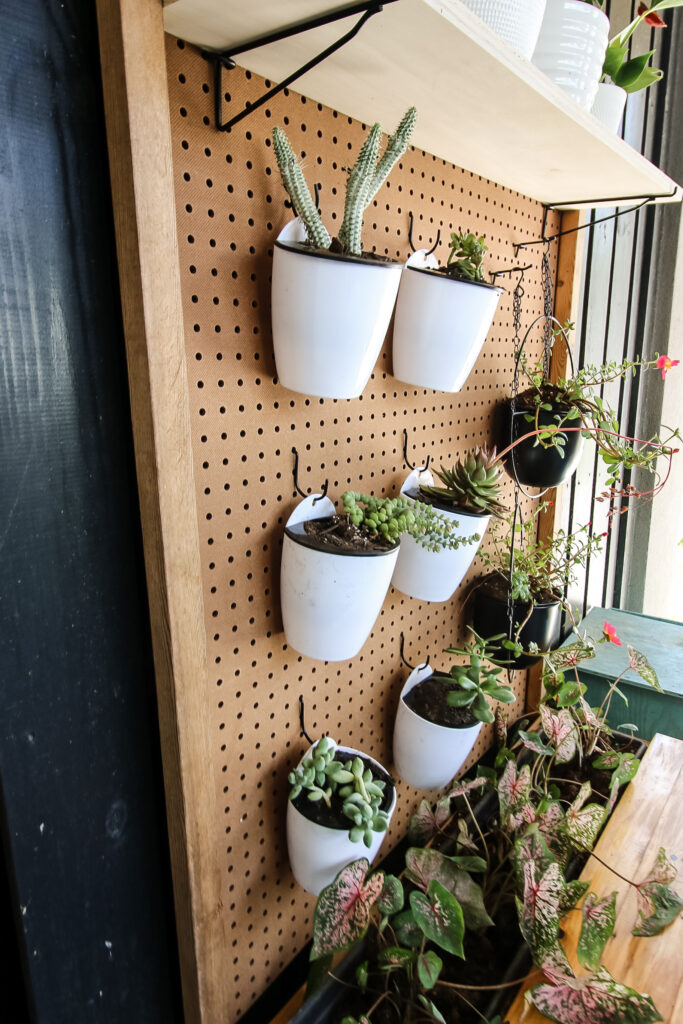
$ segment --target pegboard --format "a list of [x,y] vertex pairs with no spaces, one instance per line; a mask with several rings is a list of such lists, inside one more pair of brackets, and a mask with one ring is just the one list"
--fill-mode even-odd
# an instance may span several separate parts
[[[459,455],[491,438],[492,408],[509,391],[513,370],[511,289],[503,294],[493,326],[473,373],[459,395],[450,395],[404,385],[391,376],[390,342],[386,342],[364,394],[356,400],[324,400],[289,392],[276,381],[270,326],[269,292],[274,238],[290,217],[271,146],[272,126],[283,125],[311,183],[319,182],[322,217],[332,234],[341,221],[346,170],[362,144],[367,127],[289,90],[225,135],[214,130],[212,68],[196,49],[167,36],[166,45],[183,310],[210,687],[205,696],[219,813],[212,833],[200,836],[222,873],[222,909],[228,941],[215,983],[223,992],[223,1021],[237,1021],[310,938],[314,901],[295,884],[289,869],[285,845],[286,777],[307,746],[299,734],[298,697],[304,695],[308,731],[365,750],[390,769],[393,716],[406,674],[399,657],[399,636],[404,633],[408,660],[447,664],[440,651],[465,638],[463,596],[469,581],[482,572],[477,561],[450,604],[424,604],[390,589],[371,636],[358,656],[348,662],[327,664],[305,658],[286,646],[279,608],[279,566],[284,523],[298,500],[292,483],[293,445],[301,452],[300,483],[305,490],[318,490],[326,478],[334,501],[348,488],[383,495],[396,494],[408,470],[403,466],[402,433],[407,428],[410,461],[451,465]],[[491,270],[516,266],[513,243],[540,237],[543,210],[539,204],[418,150],[409,149],[365,214],[364,247],[404,261],[408,255],[408,213],[415,215],[414,241],[429,248],[441,229],[440,257],[445,261],[451,229],[468,229],[485,236]],[[225,75],[227,114],[261,95],[265,81],[238,68]],[[404,833],[421,793],[399,783],[397,810],[382,850],[386,854]],[[523,328],[542,311],[539,250],[528,250],[535,268],[526,274]],[[524,708],[525,674],[516,674],[514,715]],[[483,730],[467,765],[482,754],[491,741],[490,727]],[[558,218],[552,214],[547,230],[556,230]]]

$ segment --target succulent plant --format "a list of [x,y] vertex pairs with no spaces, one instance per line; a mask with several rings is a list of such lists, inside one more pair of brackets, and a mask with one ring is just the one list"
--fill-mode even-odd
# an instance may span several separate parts
[[481,538],[478,533],[464,537],[458,536],[455,532],[459,524],[446,518],[433,508],[400,495],[395,498],[379,498],[354,492],[346,492],[342,497],[344,510],[352,524],[365,530],[372,536],[379,534],[390,544],[398,544],[401,534],[407,532],[424,547],[431,551],[438,551],[444,548],[453,550],[470,543],[478,543]]
[[394,165],[407,149],[417,116],[416,107],[411,107],[404,116],[394,134],[389,137],[384,153],[380,158],[381,127],[378,122],[374,124],[362,147],[356,162],[348,174],[344,216],[335,246],[323,224],[296,157],[284,131],[276,126],[273,131],[273,148],[284,185],[296,212],[304,223],[309,241],[317,247],[327,249],[334,247],[339,251],[360,255],[362,251],[361,235],[364,212],[389,174]]
[[[510,688],[499,685],[498,679],[504,666],[509,662],[496,659],[496,654],[500,649],[497,643],[505,638],[503,634],[484,640],[472,628],[468,627],[473,635],[473,643],[462,650],[454,647],[446,649],[446,653],[468,658],[467,663],[452,666],[448,675],[434,674],[433,679],[450,684],[456,683],[458,687],[448,694],[447,703],[451,706],[469,709],[476,719],[484,723],[493,723],[494,716],[490,709],[488,701],[492,699],[506,703],[513,703],[516,697]],[[496,668],[487,667],[483,664],[486,659]]]
[[460,460],[449,470],[442,466],[435,474],[443,482],[444,487],[420,485],[421,494],[449,503],[456,507],[484,515],[492,514],[499,517],[505,514],[507,510],[499,501],[502,468],[497,462],[497,455],[495,447],[490,453],[484,446],[467,455],[464,461]]
[[488,248],[484,243],[484,237],[478,237],[471,233],[452,232],[450,241],[451,247],[446,265],[451,275],[470,281],[483,281],[482,264],[484,255]]
[[370,848],[372,841],[372,833],[386,831],[388,824],[388,816],[381,808],[386,782],[376,778],[359,756],[342,760],[335,760],[336,747],[328,737],[323,736],[297,768],[289,774],[288,780],[291,786],[289,799],[294,800],[306,789],[309,802],[324,801],[329,808],[335,795],[342,802],[342,813],[353,823],[349,831],[349,839],[353,842],[363,841],[366,847]]

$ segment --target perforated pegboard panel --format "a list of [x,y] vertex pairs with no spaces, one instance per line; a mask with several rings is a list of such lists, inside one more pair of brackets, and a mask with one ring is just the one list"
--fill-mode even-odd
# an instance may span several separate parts
[[[345,172],[365,138],[365,126],[290,91],[225,135],[213,129],[213,88],[209,65],[194,48],[166,37],[180,256],[208,650],[214,678],[206,699],[213,730],[215,775],[222,810],[213,834],[204,836],[224,872],[223,907],[231,937],[223,963],[227,1021],[237,1020],[310,938],[314,903],[294,882],[287,863],[284,827],[288,773],[306,747],[299,735],[297,700],[304,695],[308,731],[317,736],[323,732],[374,755],[390,769],[393,714],[406,672],[399,659],[399,634],[406,634],[406,658],[415,663],[429,656],[439,665],[442,648],[465,638],[462,599],[467,579],[449,605],[424,604],[390,590],[372,635],[359,655],[348,663],[324,664],[299,655],[286,646],[279,609],[279,566],[283,525],[297,501],[292,481],[293,445],[301,451],[301,486],[317,491],[326,477],[333,500],[349,488],[381,494],[396,494],[406,474],[402,457],[402,430],[408,427],[410,460],[450,464],[468,449],[490,439],[493,403],[509,391],[513,367],[511,291],[504,295],[480,359],[462,392],[453,396],[407,386],[391,377],[390,345],[386,343],[363,396],[350,402],[309,398],[286,390],[276,382],[270,328],[269,294],[273,239],[290,216],[269,141],[273,124],[285,125],[294,150],[301,154],[309,182],[321,182],[320,205],[333,234],[343,208]],[[513,242],[540,237],[543,210],[537,203],[412,148],[396,168],[365,216],[364,246],[402,260],[408,257],[408,212],[415,215],[414,242],[430,245],[441,227],[442,242],[436,254],[445,259],[450,229],[461,227],[486,235],[491,269],[516,266]],[[228,110],[260,95],[264,81],[238,68],[226,76]],[[422,793],[400,784],[398,807],[383,851],[400,838]],[[541,312],[540,250],[526,251],[535,266],[525,279],[525,325]],[[478,758],[490,743],[490,729],[484,729],[468,763]],[[522,711],[525,675],[517,674],[514,713]],[[476,561],[469,579],[481,571]]]

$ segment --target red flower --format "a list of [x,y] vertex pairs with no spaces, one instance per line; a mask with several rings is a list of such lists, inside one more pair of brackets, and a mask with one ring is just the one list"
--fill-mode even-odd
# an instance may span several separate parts
[[656,11],[654,11],[647,7],[645,3],[640,3],[637,12],[639,16],[645,15],[644,20],[646,23],[653,27],[662,28],[666,27],[666,23]]
[[662,380],[665,380],[667,371],[680,363],[680,360],[671,360],[669,356],[664,354],[659,356],[656,363],[656,367],[662,371]]
[[603,629],[603,639],[611,642],[618,646],[622,645],[621,640],[616,635],[616,628],[607,622],[605,622]]

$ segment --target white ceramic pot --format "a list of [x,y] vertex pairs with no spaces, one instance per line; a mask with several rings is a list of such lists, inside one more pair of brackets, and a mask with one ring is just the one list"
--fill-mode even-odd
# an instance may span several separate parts
[[404,697],[420,682],[433,674],[429,666],[418,666],[411,673],[402,690],[394,727],[393,750],[395,770],[399,777],[416,788],[426,790],[442,789],[454,778],[472,749],[482,727],[481,723],[462,728],[450,728],[429,722],[418,715],[405,704]]
[[546,5],[546,0],[463,0],[464,4],[490,28],[522,56],[527,59],[531,58],[537,41]]
[[[491,516],[480,516],[461,511],[439,510],[446,518],[460,523],[456,533],[464,538],[479,533],[480,540],[454,550],[443,548],[438,552],[429,551],[408,534],[402,534],[397,561],[391,582],[396,589],[409,596],[423,601],[442,602],[450,599],[468,570],[477,552]],[[402,494],[418,490],[420,477],[424,483],[434,484],[432,475],[417,468],[408,476],[401,489]]]
[[340,661],[352,658],[359,652],[370,634],[387,592],[398,555],[398,547],[385,552],[359,553],[335,553],[319,550],[306,545],[301,525],[306,520],[333,515],[336,509],[330,499],[311,494],[297,506],[287,522],[283,544],[281,568],[281,605],[283,624],[287,642],[294,650],[311,658],[326,661]]
[[624,111],[627,95],[623,88],[610,82],[602,83],[598,85],[597,92],[591,108],[592,114],[610,130],[616,133],[619,129]]
[[399,290],[393,336],[393,375],[399,380],[416,386],[454,393],[462,388],[478,357],[491,325],[502,290],[484,283],[471,283],[450,278],[433,270],[413,265],[413,260],[424,255],[421,249],[409,260],[402,277]]
[[601,75],[609,34],[609,19],[599,8],[581,0],[548,0],[537,44],[531,62],[566,91],[578,103],[586,109],[591,109]]
[[272,325],[275,360],[279,382],[289,390],[325,398],[356,398],[362,393],[378,357],[393,311],[403,266],[320,251],[308,251],[301,244],[306,235],[299,218],[285,226],[275,243],[272,279]]
[[[309,820],[295,808],[292,802],[288,800],[286,822],[287,843],[290,866],[297,883],[314,896],[331,883],[342,868],[361,857],[367,858],[372,864],[387,832],[373,832],[372,846],[368,849],[362,841],[354,843],[347,837],[351,822],[347,828],[339,829],[326,827]],[[339,749],[340,753],[354,757],[359,754],[381,770],[385,771],[377,761],[354,749],[344,747]],[[394,787],[392,802],[386,812],[390,821],[396,805],[396,791]]]

